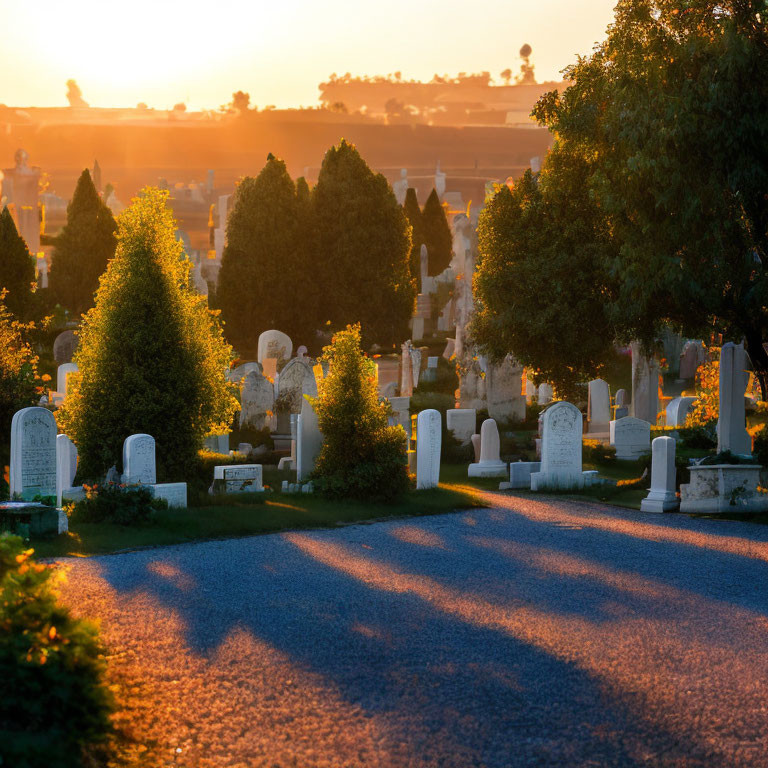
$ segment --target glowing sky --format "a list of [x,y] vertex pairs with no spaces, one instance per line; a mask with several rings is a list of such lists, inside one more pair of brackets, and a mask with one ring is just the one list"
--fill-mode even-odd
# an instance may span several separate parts
[[249,91],[252,104],[282,107],[317,104],[317,84],[331,73],[384,74],[400,70],[405,78],[430,79],[433,74],[489,71],[495,76],[505,68],[519,69],[518,50],[524,42],[532,45],[537,80],[558,79],[558,72],[603,38],[615,0],[324,0],[282,0],[275,2],[253,0],[134,0],[124,3],[107,0],[0,0],[0,103],[15,106],[66,106],[66,79],[75,78],[91,106],[135,106],[140,100],[156,108],[168,108],[183,100],[190,109],[214,108],[229,101],[235,89]]

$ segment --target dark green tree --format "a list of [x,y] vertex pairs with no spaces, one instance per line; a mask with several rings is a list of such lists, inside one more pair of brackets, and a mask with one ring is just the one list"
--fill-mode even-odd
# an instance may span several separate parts
[[240,355],[254,354],[259,334],[263,331],[274,328],[286,333],[297,343],[311,345],[318,322],[316,316],[317,296],[321,287],[314,284],[314,239],[311,233],[311,216],[308,186],[302,178],[296,185],[290,178],[284,162],[270,154],[264,167],[257,177],[244,177],[238,186],[227,224],[227,244],[224,250],[218,284],[217,299],[225,325],[225,333]]
[[429,274],[433,276],[438,275],[451,264],[453,244],[451,230],[443,207],[435,190],[433,189],[424,205],[422,223],[424,241],[427,245],[429,257]]
[[[554,132],[564,151],[589,160],[591,170],[585,180],[590,196],[605,215],[617,246],[604,264],[605,273],[619,278],[617,293],[607,297],[607,309],[619,335],[652,344],[666,321],[690,335],[708,339],[713,330],[735,340],[744,339],[765,399],[768,395],[768,356],[763,345],[768,334],[768,33],[765,0],[688,0],[683,4],[666,0],[619,0],[606,41],[566,72],[571,88],[542,96],[534,115]],[[593,333],[588,323],[582,324],[584,337]]]
[[411,239],[412,243],[409,258],[410,272],[420,291],[420,258],[421,246],[424,242],[422,218],[422,212],[419,206],[415,189],[408,187],[403,207],[404,211],[409,224],[411,225]]
[[373,173],[353,145],[343,140],[326,153],[312,197],[322,280],[317,285],[322,294],[323,313],[334,329],[359,322],[366,346],[375,343],[389,347],[407,338],[415,299],[415,285],[410,273],[409,258],[411,245],[408,221],[384,176]]
[[31,255],[25,242],[19,234],[12,216],[5,206],[0,213],[0,290],[6,289],[5,306],[19,319],[27,319],[33,302],[32,285],[36,276],[35,260]]
[[104,272],[110,259],[114,256],[116,244],[116,224],[111,211],[99,196],[92,181],[90,173],[87,168],[80,176],[72,199],[67,208],[67,222],[56,240],[52,258],[49,285],[57,301],[70,312],[73,318],[78,318],[93,306],[95,293],[98,287],[100,277]]
[[323,443],[312,477],[319,492],[332,498],[349,497],[368,500],[391,500],[405,492],[409,485],[406,457],[406,436],[402,427],[388,425],[389,403],[378,398],[375,363],[363,354],[360,344],[360,326],[355,324],[335,334],[330,345],[323,350],[323,358],[329,365],[328,375],[318,383],[318,397],[311,400],[323,437]]
[[70,378],[73,389],[57,412],[57,421],[79,447],[79,471],[86,480],[102,478],[112,465],[120,465],[123,440],[133,433],[148,433],[156,439],[158,480],[189,478],[206,434],[225,429],[238,405],[223,375],[231,360],[231,348],[225,343],[217,317],[207,308],[206,299],[189,288],[190,261],[183,257],[183,245],[175,237],[176,225],[166,205],[167,192],[148,188],[120,215],[117,252],[108,266],[97,293],[95,306],[84,316],[79,333],[80,339],[75,359],[80,371]]

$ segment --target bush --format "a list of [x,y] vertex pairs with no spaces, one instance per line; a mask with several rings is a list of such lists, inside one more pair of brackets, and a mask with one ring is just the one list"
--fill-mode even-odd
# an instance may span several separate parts
[[753,446],[753,454],[758,462],[765,467],[768,467],[768,428],[764,426],[754,435]]
[[323,444],[311,477],[318,492],[332,498],[352,498],[390,500],[403,494],[410,487],[406,461],[406,434],[401,426],[388,426],[389,402],[379,402],[376,383],[375,363],[362,354],[360,338],[360,326],[356,325],[334,335],[331,344],[323,350],[323,359],[329,362],[329,374],[318,384],[319,396],[311,399],[323,437]]
[[60,768],[82,768],[84,753],[90,746],[105,742],[111,732],[110,715],[113,701],[104,683],[105,652],[94,625],[72,617],[68,609],[58,604],[55,583],[58,577],[52,567],[35,563],[31,557],[33,550],[24,550],[21,537],[0,534],[0,677],[3,693],[0,697],[0,764],[20,768],[37,768],[45,765]]
[[711,449],[717,447],[717,434],[716,432],[717,420],[711,420],[695,426],[682,428],[678,432],[683,445],[686,449]]
[[435,381],[428,381],[424,379],[424,370],[422,372],[419,384],[413,395],[428,393],[444,393],[454,399],[454,394],[459,385],[455,364],[449,363],[439,356],[438,361],[438,366],[435,370]]
[[146,523],[151,520],[156,512],[168,508],[167,500],[155,498],[151,489],[145,486],[125,486],[114,483],[105,483],[101,485],[84,486],[87,497],[74,503],[71,515],[74,521],[86,523],[110,522],[119,525],[133,525]]
[[616,451],[615,447],[609,446],[598,440],[583,440],[582,445],[582,460],[587,463],[602,464],[608,464],[613,463],[616,459]]

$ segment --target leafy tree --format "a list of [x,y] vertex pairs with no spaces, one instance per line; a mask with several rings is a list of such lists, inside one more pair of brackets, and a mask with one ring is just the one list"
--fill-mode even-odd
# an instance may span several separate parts
[[419,285],[420,275],[420,258],[421,246],[424,242],[422,218],[422,212],[419,206],[415,189],[408,188],[406,194],[403,209],[407,219],[412,229],[411,237],[412,241],[409,259],[410,271],[412,279]]
[[111,465],[121,465],[122,443],[132,433],[149,433],[156,439],[158,479],[180,479],[188,476],[196,463],[197,452],[207,434],[226,427],[238,405],[223,375],[231,359],[231,348],[224,342],[217,316],[207,308],[205,298],[188,288],[190,263],[184,258],[182,244],[175,238],[175,221],[166,206],[167,192],[148,188],[119,217],[117,251],[101,281],[94,307],[84,316],[75,360],[80,370],[70,379],[73,390],[57,413],[59,423],[78,446],[81,474],[88,479],[102,478]]
[[242,355],[255,349],[259,333],[272,328],[284,331],[298,343],[311,343],[317,323],[315,313],[317,287],[314,283],[314,245],[310,230],[309,190],[304,180],[295,186],[288,174],[284,162],[270,154],[259,176],[243,178],[237,188],[233,206],[227,221],[227,244],[224,250],[218,284],[217,301],[221,308],[227,337]]
[[343,140],[326,153],[312,197],[317,238],[317,253],[322,255],[322,274],[323,310],[327,320],[336,328],[359,322],[366,345],[374,342],[388,347],[409,337],[408,323],[414,307],[415,289],[408,262],[411,245],[407,220],[384,176],[373,173],[353,145]]
[[32,302],[32,285],[36,276],[36,265],[24,240],[19,234],[9,210],[5,206],[0,213],[0,290],[6,289],[5,306],[18,318],[27,318]]
[[612,289],[602,270],[607,252],[613,247],[603,217],[591,202],[583,181],[589,167],[555,148],[538,179],[528,170],[511,190],[504,184],[481,214],[478,231],[480,257],[474,279],[476,309],[472,324],[472,337],[491,357],[499,359],[510,353],[536,373],[536,381],[552,381],[560,393],[572,393],[577,382],[596,377],[611,356],[614,332],[605,311],[605,297]]
[[[572,87],[543,96],[534,115],[554,132],[564,151],[590,160],[591,169],[584,184],[606,218],[617,247],[607,256],[604,273],[619,277],[617,293],[606,297],[608,312],[619,334],[652,344],[664,322],[671,322],[689,335],[707,339],[713,331],[738,339],[743,337],[765,399],[768,395],[768,355],[763,346],[768,330],[768,133],[768,35],[764,0],[689,0],[683,4],[659,0],[619,0],[606,41],[565,73]],[[584,338],[593,332],[585,322]]]
[[318,491],[332,498],[350,497],[363,499],[392,500],[408,490],[409,481],[406,463],[406,436],[402,426],[388,426],[389,403],[379,400],[376,382],[375,363],[363,354],[361,348],[360,326],[355,324],[335,334],[330,345],[323,350],[323,359],[329,363],[329,373],[318,385],[318,397],[311,400],[324,438],[312,477]]
[[249,110],[250,98],[249,93],[239,90],[233,94],[232,97],[231,107],[239,113],[244,114]]
[[452,258],[452,249],[453,245],[451,232],[444,209],[434,188],[426,201],[423,212],[422,224],[424,241],[428,247],[429,259],[429,274],[433,276],[438,275],[449,266]]
[[94,764],[84,755],[96,745],[104,743],[112,731],[110,716],[113,706],[112,696],[104,680],[106,666],[105,651],[94,625],[72,616],[69,610],[58,601],[57,583],[62,577],[54,567],[36,563],[32,558],[33,550],[24,548],[21,537],[0,534],[0,678],[3,682],[3,694],[0,698],[0,764],[22,768],[43,765],[65,768],[80,768],[85,764]]
[[111,211],[99,196],[91,178],[90,172],[87,168],[80,176],[72,199],[67,208],[67,222],[60,235],[56,238],[48,284],[59,303],[71,312],[72,316],[77,318],[93,306],[95,293],[98,287],[100,277],[106,269],[108,261],[114,256],[116,244],[115,232],[116,225]]

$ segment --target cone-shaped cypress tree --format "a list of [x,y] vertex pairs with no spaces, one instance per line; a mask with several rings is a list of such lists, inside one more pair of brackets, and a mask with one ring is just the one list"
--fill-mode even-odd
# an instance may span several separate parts
[[403,209],[410,225],[412,229],[412,242],[409,259],[410,271],[412,277],[420,288],[419,282],[420,276],[420,258],[421,246],[424,242],[422,219],[422,213],[417,200],[415,189],[408,188],[406,194]]
[[106,268],[108,260],[114,256],[116,244],[115,234],[116,226],[112,213],[99,196],[92,181],[90,173],[87,168],[80,176],[72,199],[67,208],[67,222],[57,238],[51,264],[49,284],[56,300],[76,318],[92,307],[94,303],[94,295],[99,284],[99,279]]
[[112,464],[120,466],[123,440],[132,433],[148,433],[155,437],[158,479],[180,480],[189,477],[205,435],[213,429],[224,429],[238,405],[223,374],[231,359],[231,349],[225,342],[216,316],[208,310],[205,298],[188,288],[190,263],[183,257],[183,247],[175,237],[175,221],[166,206],[167,192],[147,188],[119,218],[117,251],[100,282],[95,306],[84,316],[75,360],[80,370],[70,379],[73,390],[57,413],[58,422],[78,446],[81,476],[91,479],[101,478]]
[[259,334],[263,331],[274,328],[284,331],[297,343],[311,344],[314,337],[315,320],[313,309],[317,286],[313,285],[313,241],[308,232],[309,190],[305,182],[295,185],[288,173],[284,162],[270,154],[264,167],[257,177],[245,177],[238,186],[227,224],[227,244],[224,250],[217,291],[217,301],[222,313],[227,337],[241,355],[254,354]]
[[17,319],[28,319],[32,298],[31,285],[35,279],[36,271],[35,261],[31,255],[25,242],[19,234],[9,210],[4,207],[0,214],[0,291],[6,289],[5,306]]
[[425,204],[423,212],[423,233],[424,241],[427,245],[429,256],[429,274],[433,276],[438,275],[449,266],[452,256],[452,237],[451,230],[446,217],[445,211],[436,192],[433,188]]
[[373,173],[354,146],[342,140],[338,147],[333,147],[326,153],[312,197],[318,244],[319,268],[323,277],[318,286],[322,292],[325,316],[336,329],[360,321],[366,347],[372,343],[389,346],[402,341],[409,336],[408,323],[412,314],[415,297],[415,285],[410,273],[409,258],[411,243],[408,221],[384,176]]

